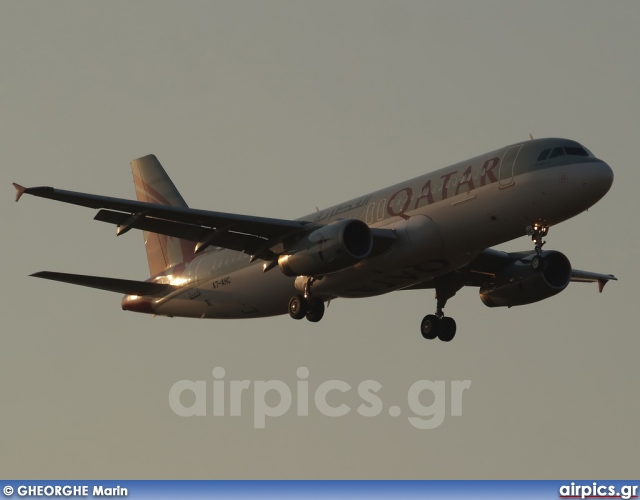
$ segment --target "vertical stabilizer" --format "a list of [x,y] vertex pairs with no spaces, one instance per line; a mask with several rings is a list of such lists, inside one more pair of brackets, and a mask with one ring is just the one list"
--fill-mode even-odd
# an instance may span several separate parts
[[[187,207],[186,203],[165,171],[155,155],[147,155],[131,162],[137,201],[180,207]],[[165,270],[191,258],[194,254],[194,243],[190,241],[144,231],[144,237],[145,245],[151,276],[157,275]]]

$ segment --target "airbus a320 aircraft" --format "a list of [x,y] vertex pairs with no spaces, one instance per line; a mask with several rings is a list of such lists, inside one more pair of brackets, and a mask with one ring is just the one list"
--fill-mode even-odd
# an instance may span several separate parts
[[[334,206],[294,221],[190,209],[154,155],[131,161],[137,201],[100,196],[45,187],[26,188],[15,183],[17,202],[23,193],[100,210],[94,219],[116,225],[119,236],[134,228],[143,231],[151,278],[139,281],[42,271],[31,276],[123,293],[122,309],[157,315],[208,318],[252,318],[288,314],[293,318],[319,322],[323,316],[326,302],[336,298],[367,297],[400,290],[436,289],[436,311],[423,318],[420,329],[424,338],[450,342],[456,334],[456,322],[443,314],[446,302],[464,286],[478,286],[481,300],[489,307],[525,305],[546,299],[564,290],[570,281],[598,283],[600,291],[615,276],[575,270],[562,252],[542,250],[547,229],[588,209],[607,193],[613,181],[612,169],[578,142],[550,137],[511,145]],[[526,234],[532,236],[534,249],[509,254],[488,248]]]

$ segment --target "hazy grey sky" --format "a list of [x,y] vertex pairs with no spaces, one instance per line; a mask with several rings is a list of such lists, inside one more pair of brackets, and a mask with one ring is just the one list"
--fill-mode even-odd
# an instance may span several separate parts
[[[495,1],[409,2],[345,1],[303,2],[3,2],[0,11],[0,160],[4,194],[0,199],[4,268],[0,376],[0,477],[24,478],[637,478],[639,402],[637,293],[640,277],[638,225],[640,81],[640,3],[576,1],[499,2]],[[616,177],[610,193],[590,211],[550,230],[547,247],[564,251],[576,268],[617,274],[601,296],[594,285],[573,284],[563,293],[542,303],[508,310],[485,308],[474,289],[462,290],[446,307],[459,326],[452,344],[422,340],[418,329],[421,318],[435,309],[432,291],[397,293],[372,299],[333,301],[321,323],[296,322],[287,317],[241,321],[154,318],[120,311],[118,295],[27,277],[40,269],[146,280],[147,266],[140,233],[116,238],[113,227],[92,220],[95,211],[28,197],[15,204],[11,181],[134,198],[129,160],[155,152],[191,207],[290,219],[528,137],[558,136],[579,140],[613,167]],[[308,367],[311,390],[326,380],[342,379],[354,387],[367,378],[380,382],[385,411],[378,417],[326,417],[311,409],[309,417],[285,416],[268,420],[264,430],[254,430],[248,404],[242,417],[177,417],[168,406],[169,388],[181,379],[212,381],[212,369],[224,366],[227,380],[283,380],[294,388],[297,367]],[[463,416],[448,417],[437,430],[417,430],[407,422],[406,390],[418,380],[472,380],[463,398]],[[334,400],[356,407],[360,401],[353,391]],[[503,247],[521,250],[533,247],[524,237]],[[392,404],[405,411],[394,419],[385,409]]]

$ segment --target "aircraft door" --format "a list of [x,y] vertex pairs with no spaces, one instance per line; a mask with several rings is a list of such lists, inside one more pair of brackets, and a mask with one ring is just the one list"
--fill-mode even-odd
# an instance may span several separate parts
[[201,257],[196,261],[192,261],[189,266],[186,275],[188,281],[194,283],[195,286],[189,288],[189,298],[194,299],[200,295],[199,284],[206,277],[204,271],[204,264],[205,259]]
[[523,145],[519,144],[508,148],[503,157],[499,169],[499,188],[508,187],[514,184],[513,175],[513,169],[519,152]]

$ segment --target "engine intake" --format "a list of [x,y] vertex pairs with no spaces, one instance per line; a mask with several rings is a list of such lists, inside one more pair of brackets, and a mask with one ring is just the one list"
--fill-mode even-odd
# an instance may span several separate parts
[[509,307],[528,304],[543,300],[559,293],[567,287],[571,279],[572,269],[568,258],[562,253],[555,251],[542,252],[543,265],[541,270],[535,270],[530,266],[535,253],[518,262],[512,264],[496,275],[494,279],[480,288],[480,298],[487,307]]
[[373,247],[373,238],[370,228],[362,221],[355,219],[349,219],[335,222],[316,230],[297,242],[282,255],[278,259],[278,265],[284,274],[288,276],[318,276],[338,271],[350,266],[369,256]]

